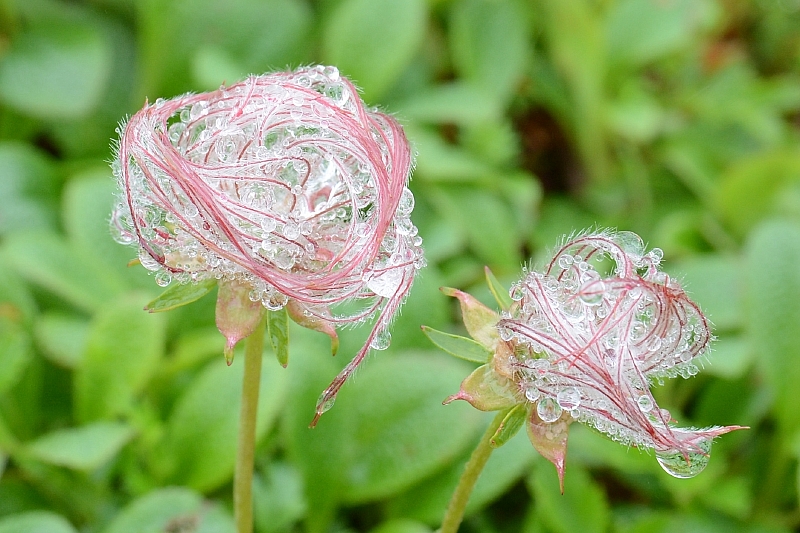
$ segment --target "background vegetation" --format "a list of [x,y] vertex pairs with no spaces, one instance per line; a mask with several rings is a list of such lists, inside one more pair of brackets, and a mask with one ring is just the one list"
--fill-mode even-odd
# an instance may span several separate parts
[[718,440],[708,469],[691,480],[674,480],[659,469],[653,456],[619,446],[577,424],[571,432],[565,495],[559,495],[554,467],[537,457],[522,433],[495,453],[473,499],[464,532],[787,532],[799,527],[797,460],[800,441],[800,0],[175,0],[0,1],[0,533],[228,532],[241,357],[230,369],[222,363],[222,337],[213,329],[213,297],[164,315],[147,315],[141,308],[159,289],[141,268],[125,267],[133,252],[112,242],[106,229],[114,188],[107,163],[117,121],[158,97],[212,89],[250,73],[319,62],[334,64],[359,83],[366,101],[397,113],[419,153],[412,186],[418,202],[414,215],[430,261],[394,328],[392,349],[370,359],[314,431],[307,428],[317,396],[360,345],[366,330],[347,331],[336,359],[322,334],[293,331],[289,369],[284,370],[266,353],[255,488],[258,533],[352,531],[423,533],[436,528],[462,465],[489,419],[465,405],[440,406],[471,368],[432,349],[418,325],[458,332],[458,309],[436,289],[452,285],[486,297],[481,268],[488,264],[507,284],[517,276],[522,263],[551,247],[560,235],[596,225],[636,231],[665,251],[667,269],[679,275],[716,324],[717,341],[702,375],[657,386],[657,398],[684,425],[740,424],[752,427]]

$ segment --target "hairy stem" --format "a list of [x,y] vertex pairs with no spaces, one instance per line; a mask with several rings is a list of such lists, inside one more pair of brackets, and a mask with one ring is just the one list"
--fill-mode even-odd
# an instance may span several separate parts
[[253,523],[252,482],[253,476],[257,413],[264,338],[264,317],[254,331],[245,340],[245,363],[238,438],[238,446],[234,478],[234,515],[238,533],[253,533]]
[[439,533],[456,533],[463,519],[464,513],[470,496],[481,473],[493,450],[489,441],[502,423],[507,411],[500,411],[485,432],[467,463],[446,511]]

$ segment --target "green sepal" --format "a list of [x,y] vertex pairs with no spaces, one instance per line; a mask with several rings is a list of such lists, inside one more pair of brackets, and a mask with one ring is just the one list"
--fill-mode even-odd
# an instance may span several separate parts
[[500,318],[499,314],[486,306],[470,294],[464,292],[457,289],[447,287],[443,287],[439,290],[444,294],[458,299],[461,307],[463,322],[468,332],[473,339],[493,353],[499,339],[499,335],[496,328],[496,325]]
[[289,342],[288,315],[287,308],[276,311],[267,311],[267,330],[271,345],[279,363],[283,368],[287,367],[289,354],[288,349]]
[[487,283],[492,294],[500,307],[503,311],[510,309],[513,303],[508,291],[501,284],[489,268],[487,265],[484,270]]
[[446,333],[423,325],[421,328],[424,334],[438,347],[444,351],[458,358],[473,362],[482,363],[486,363],[492,355],[488,349],[479,343],[471,339],[457,335]]
[[510,408],[516,405],[520,402],[508,384],[506,379],[498,375],[490,362],[479,367],[463,380],[459,392],[447,398],[443,403],[447,404],[455,400],[465,400],[478,410],[485,411],[495,411]]
[[174,283],[160,295],[145,306],[145,310],[152,313],[168,311],[193,302],[199,299],[212,291],[217,284],[217,280],[212,278],[193,283],[182,284],[180,283]]
[[523,426],[527,420],[528,416],[527,407],[525,404],[518,404],[507,412],[496,432],[490,439],[490,444],[492,448],[498,448],[502,446],[512,438]]

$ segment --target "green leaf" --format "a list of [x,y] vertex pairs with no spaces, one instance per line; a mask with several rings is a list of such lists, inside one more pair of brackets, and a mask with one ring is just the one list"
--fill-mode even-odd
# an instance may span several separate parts
[[405,128],[408,137],[414,140],[414,145],[418,152],[415,176],[427,181],[465,183],[476,182],[480,183],[489,181],[494,169],[462,148],[448,144],[439,136],[425,129],[410,125]]
[[490,443],[493,448],[497,448],[501,447],[517,434],[526,422],[528,414],[528,406],[525,404],[519,404],[509,410],[495,433],[490,439]]
[[754,360],[754,354],[753,347],[747,338],[727,336],[723,336],[712,344],[712,348],[707,355],[708,363],[704,369],[704,373],[718,376],[729,379],[735,379],[744,376]]
[[[521,478],[528,474],[530,466],[538,457],[526,436],[521,431],[505,445],[493,451],[477,482],[466,509],[466,517],[478,511],[507,491]],[[450,465],[443,471],[421,481],[387,503],[389,516],[412,518],[433,526],[439,526],[450,499],[464,470],[464,466],[473,450],[467,449],[465,454]],[[483,421],[488,424],[491,418],[487,418]]]
[[371,530],[370,533],[434,533],[431,529],[423,524],[411,520],[403,519],[398,519],[385,522],[376,528]]
[[65,230],[72,245],[82,256],[91,258],[116,284],[144,289],[152,293],[156,288],[151,276],[144,268],[138,267],[126,268],[127,264],[135,257],[137,253],[133,247],[120,245],[112,239],[109,218],[119,192],[107,166],[93,167],[93,168],[72,176],[65,186],[63,194],[63,215]]
[[188,304],[198,300],[213,290],[217,285],[217,279],[211,278],[194,283],[182,284],[178,283],[174,283],[169,287],[160,295],[145,306],[145,310],[154,313],[168,311]]
[[451,4],[450,45],[454,65],[458,74],[494,96],[504,99],[509,96],[523,77],[529,52],[529,40],[525,17],[515,2],[507,0],[468,0]]
[[302,478],[297,470],[288,463],[278,463],[274,462],[269,464],[265,477],[256,475],[253,488],[254,508],[254,518],[256,529],[259,533],[279,533],[290,530],[290,526],[301,519],[308,509],[303,494]]
[[16,230],[31,229],[54,229],[57,209],[57,184],[51,163],[44,155],[29,145],[13,142],[2,142],[0,146],[0,174],[3,178],[0,182],[0,236],[5,236]]
[[309,52],[314,41],[309,34],[314,23],[313,12],[308,2],[291,0],[229,0],[223,3],[212,0],[197,0],[189,2],[162,2],[158,0],[134,2],[137,14],[144,92],[152,99],[160,95],[174,94],[197,89],[214,90],[224,82],[230,84],[251,73],[261,73],[289,65],[308,64],[311,60]]
[[48,359],[62,367],[74,369],[80,365],[85,351],[89,327],[88,319],[56,312],[44,313],[37,317],[34,326],[34,333],[37,344]]
[[720,13],[715,3],[703,0],[678,0],[667,3],[661,3],[648,0],[624,0],[614,4],[608,13],[607,32],[611,57],[618,61],[632,64],[636,66],[640,65],[691,45],[693,39],[701,28],[710,26]]
[[7,105],[21,112],[43,119],[65,119],[85,116],[96,107],[106,86],[112,67],[110,46],[98,29],[82,20],[40,20],[27,28],[12,41],[10,49],[0,61],[0,98]]
[[706,315],[718,329],[725,330],[734,329],[741,326],[744,313],[743,304],[743,289],[741,277],[741,267],[739,259],[731,256],[713,255],[705,255],[691,257],[673,264],[670,268],[692,299],[700,305]]
[[437,347],[454,356],[468,361],[480,363],[486,363],[491,355],[491,352],[482,345],[472,339],[439,331],[426,326],[422,326],[422,331]]
[[755,229],[749,238],[746,246],[747,318],[745,322],[754,353],[764,376],[774,395],[773,409],[781,427],[788,434],[792,434],[800,425],[800,412],[794,407],[800,403],[800,367],[797,363],[800,357],[800,300],[800,226],[795,223],[778,220],[765,222]]
[[156,490],[138,498],[124,508],[103,531],[103,533],[160,533],[165,531],[190,529],[194,533],[235,533],[236,529],[230,517],[216,506],[210,507],[200,494],[186,488],[175,487]]
[[446,465],[461,453],[478,432],[481,416],[467,406],[441,406],[441,399],[455,387],[467,368],[456,360],[426,353],[405,353],[401,356],[375,359],[363,369],[358,380],[350,382],[340,395],[336,407],[327,414],[331,419],[326,423],[333,427],[336,437],[343,440],[350,457],[345,473],[344,501],[353,504],[382,499],[397,494]]
[[69,245],[59,236],[49,233],[35,233],[19,232],[10,236],[3,244],[3,252],[9,264],[24,278],[51,291],[81,309],[87,311],[95,311],[105,303],[118,297],[124,286],[119,284],[119,279],[114,275],[109,276],[108,270],[99,269],[89,256],[83,255]]
[[136,395],[143,389],[157,369],[163,354],[164,346],[164,321],[159,317],[142,312],[142,300],[138,297],[128,297],[114,302],[99,311],[90,324],[83,362],[76,371],[74,386],[76,416],[80,420],[86,422],[126,413],[132,408]]
[[549,530],[555,533],[602,533],[607,531],[609,523],[609,508],[603,491],[579,465],[573,462],[566,469],[564,494],[560,493],[557,477],[549,464],[539,463],[528,481],[534,495],[535,511]]
[[471,85],[461,82],[455,82],[443,85],[437,85],[420,92],[414,94],[408,99],[396,105],[404,118],[429,123],[450,123],[460,125],[498,121],[502,114],[501,107],[496,99],[491,98],[490,94]]
[[289,351],[289,342],[288,315],[287,310],[284,308],[278,311],[267,311],[267,331],[273,351],[280,365],[285,368],[288,364]]
[[380,99],[397,80],[422,44],[426,26],[426,4],[424,0],[406,0],[399,2],[392,0],[343,0],[324,23],[322,34],[322,54],[325,62],[336,65],[359,86],[363,88],[364,99],[373,103]]
[[20,323],[11,316],[3,316],[3,304],[0,304],[0,396],[12,388],[19,380],[32,359],[31,345],[29,336]]
[[800,185],[800,153],[796,150],[775,150],[777,151],[760,152],[740,159],[721,176],[719,185],[716,189],[716,205],[728,225],[740,235],[744,235],[760,221],[772,214],[786,212],[795,216],[800,215],[797,198]]
[[132,438],[134,433],[132,428],[126,424],[115,422],[100,422],[81,427],[60,430],[47,434],[27,444],[26,448],[29,453],[38,459],[48,463],[67,467],[79,470],[94,470],[111,460],[128,441]]
[[77,533],[76,529],[63,517],[54,513],[47,511],[31,511],[23,513],[7,516],[0,518],[0,533]]
[[505,311],[509,309],[513,303],[513,301],[510,297],[509,291],[501,284],[489,267],[485,267],[484,270],[487,283],[491,292],[501,309]]
[[[231,479],[233,472],[237,446],[238,420],[241,399],[243,363],[228,367],[221,358],[210,363],[183,392],[167,422],[167,432],[162,450],[167,461],[174,463],[171,481],[205,492],[218,487]],[[257,439],[263,437],[272,425],[282,406],[287,384],[285,372],[273,364],[263,364],[258,405]]]

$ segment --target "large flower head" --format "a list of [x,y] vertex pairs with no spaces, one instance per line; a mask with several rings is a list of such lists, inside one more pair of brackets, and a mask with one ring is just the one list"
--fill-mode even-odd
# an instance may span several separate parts
[[[365,346],[321,398],[318,414],[329,405],[339,388],[371,347],[381,349],[389,345],[388,325],[410,289],[416,271],[424,265],[420,239],[409,217],[415,201],[407,186],[413,158],[402,128],[392,117],[365,106],[353,85],[333,67],[319,66],[252,77],[210,93],[190,94],[148,105],[131,117],[121,130],[114,170],[122,195],[111,219],[118,241],[138,246],[141,265],[154,272],[158,284],[195,282],[212,278],[235,282],[248,288],[250,300],[274,311],[288,305],[295,315],[334,326],[378,316]],[[357,311],[342,315],[337,305],[351,300],[363,303]]]
[[[511,304],[496,323],[497,337],[489,372],[482,370],[480,379],[468,378],[454,399],[465,399],[477,406],[523,405],[527,409],[529,434],[534,445],[563,472],[568,424],[574,421],[584,422],[623,444],[654,450],[661,466],[676,478],[696,475],[707,463],[712,438],[738,428],[734,426],[699,429],[675,427],[669,411],[659,408],[649,388],[652,382],[679,376],[687,378],[698,373],[698,359],[707,351],[711,337],[709,325],[699,306],[689,299],[679,283],[658,268],[663,254],[657,247],[647,252],[641,239],[635,233],[605,231],[576,236],[557,249],[541,270],[529,272],[510,289]],[[494,399],[486,403],[487,390]]]

